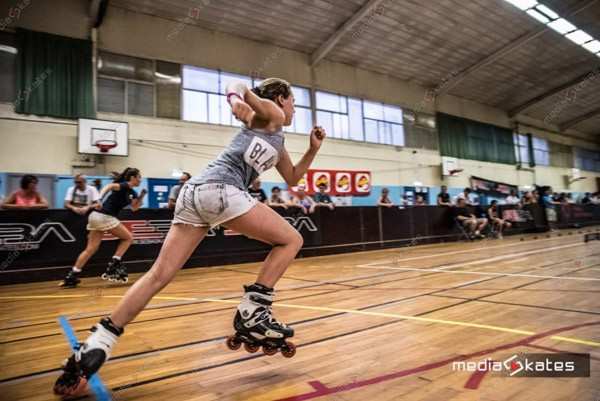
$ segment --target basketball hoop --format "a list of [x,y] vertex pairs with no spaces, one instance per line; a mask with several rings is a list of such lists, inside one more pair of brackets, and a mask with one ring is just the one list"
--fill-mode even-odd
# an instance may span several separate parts
[[453,169],[449,171],[449,175],[452,176],[459,176],[457,175],[463,171],[465,170],[463,169]]
[[108,153],[110,149],[112,149],[116,147],[117,146],[117,142],[113,140],[99,140],[94,143],[94,146],[98,147],[101,153]]

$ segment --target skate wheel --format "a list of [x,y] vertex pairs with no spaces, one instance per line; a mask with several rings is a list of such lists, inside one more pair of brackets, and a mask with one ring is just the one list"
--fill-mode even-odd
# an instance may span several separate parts
[[237,350],[241,347],[242,343],[234,336],[229,336],[226,341],[226,343],[227,347],[231,350]]
[[108,280],[109,278],[107,274],[105,273],[104,272],[101,276],[101,279],[104,280]]
[[259,350],[260,346],[252,344],[246,343],[244,343],[244,347],[247,352],[251,353],[255,353]]
[[88,394],[89,392],[87,381],[84,377],[78,377],[77,382],[69,386],[64,385],[61,383],[57,382],[54,387],[54,393],[60,396],[64,399],[68,399],[80,397]]
[[263,345],[263,353],[266,355],[270,356],[275,355],[278,351],[278,349],[279,348],[268,345]]
[[288,358],[292,358],[296,353],[296,347],[292,342],[286,341],[284,346],[281,348],[281,352],[284,357]]

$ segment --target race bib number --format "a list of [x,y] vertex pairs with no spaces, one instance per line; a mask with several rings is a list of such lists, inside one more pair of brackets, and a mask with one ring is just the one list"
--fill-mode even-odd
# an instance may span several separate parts
[[254,137],[248,148],[244,154],[244,161],[253,168],[259,175],[271,168],[278,162],[278,152],[274,147],[264,140],[258,137]]

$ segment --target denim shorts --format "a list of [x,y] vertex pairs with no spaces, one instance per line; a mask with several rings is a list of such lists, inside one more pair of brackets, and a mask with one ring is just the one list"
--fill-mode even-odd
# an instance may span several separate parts
[[198,227],[207,227],[211,228],[227,222],[246,213],[258,203],[248,192],[241,190],[233,185],[217,183],[215,184],[191,184],[187,183],[182,187],[177,199],[174,214],[173,224],[188,224]]
[[96,211],[92,211],[88,218],[87,230],[92,231],[109,231],[115,228],[121,224],[119,220],[115,217]]

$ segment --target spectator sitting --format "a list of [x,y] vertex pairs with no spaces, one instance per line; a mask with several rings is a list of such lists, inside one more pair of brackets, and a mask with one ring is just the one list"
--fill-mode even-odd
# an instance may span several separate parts
[[292,199],[292,205],[301,209],[304,214],[310,214],[314,213],[316,205],[315,201],[311,197],[307,195],[304,189],[299,188],[296,194]]
[[319,207],[327,207],[331,210],[335,210],[335,206],[332,201],[330,196],[326,193],[327,187],[327,185],[322,183],[318,186],[319,190],[319,192],[314,195],[314,201],[316,202],[316,206]]
[[87,185],[87,181],[85,175],[79,174],[74,177],[75,185],[69,188],[67,191],[64,202],[64,207],[80,215],[86,215],[90,210],[98,208],[100,205],[100,196],[98,190],[93,186]]
[[20,183],[21,189],[14,192],[8,196],[8,197],[2,205],[2,208],[7,209],[47,209],[49,204],[42,194],[39,193],[37,189],[38,180],[36,176],[27,174],[23,176]]
[[452,206],[450,196],[447,191],[447,186],[443,185],[441,188],[441,192],[438,194],[437,199],[437,205],[440,206]]
[[401,207],[404,208],[411,206],[412,206],[412,203],[407,194],[404,194],[402,197],[401,203]]
[[470,195],[472,192],[471,188],[466,187],[463,192],[459,194],[456,196],[455,203],[458,204],[458,202],[460,199],[464,199],[466,204],[466,205],[470,206],[473,205]]
[[551,229],[554,229],[553,224],[557,222],[557,217],[558,219],[557,213],[555,207],[560,204],[552,195],[552,188],[547,188],[544,192],[542,199],[542,205],[546,210],[546,216],[549,223]]
[[472,239],[477,238],[481,239],[485,237],[481,234],[481,230],[486,226],[488,222],[486,218],[476,218],[476,216],[468,211],[466,201],[464,198],[457,198],[457,204],[453,211],[455,217],[462,226],[466,229],[468,234]]
[[168,208],[170,209],[174,209],[176,204],[177,199],[182,187],[191,177],[191,176],[188,172],[183,172],[179,180],[178,184],[172,187],[169,194],[168,201]]
[[260,179],[257,178],[251,185],[252,186],[248,189],[248,193],[259,202],[262,203],[266,203],[267,201],[267,197],[265,192],[261,187],[261,183]]
[[504,228],[509,228],[513,225],[509,222],[499,217],[498,213],[497,204],[498,203],[495,199],[491,203],[487,213],[488,213],[489,220],[494,228],[497,234],[497,239],[502,239],[504,235],[502,235]]
[[591,194],[588,192],[586,192],[584,196],[581,200],[581,204],[590,204],[591,202]]
[[416,198],[415,202],[415,206],[426,206],[425,200],[424,199],[422,195],[417,195]]
[[590,203],[593,204],[600,204],[600,192],[597,192],[593,194],[590,200]]
[[93,184],[93,185],[99,192],[102,188],[102,184],[101,179],[97,178],[98,179],[94,179]]
[[378,201],[377,205],[390,208],[394,206],[394,205],[389,197],[389,189],[384,187],[381,191],[381,194]]
[[510,193],[510,195],[505,198],[504,203],[508,205],[518,205],[520,202],[520,200],[515,190],[511,190]]
[[523,205],[532,205],[537,203],[537,201],[533,193],[531,192],[527,192],[523,195],[523,199],[522,201]]
[[573,198],[572,193],[567,193],[565,197],[565,203],[568,204],[574,204],[576,203],[574,199]]
[[272,207],[281,207],[285,209],[288,207],[285,200],[283,199],[281,195],[281,191],[280,187],[276,186],[274,186],[271,190],[271,196],[268,201],[268,205]]

